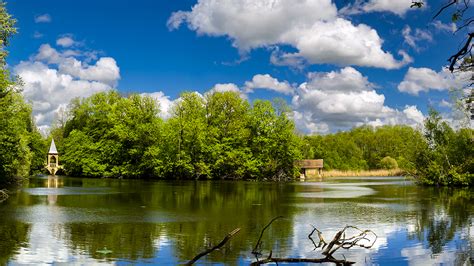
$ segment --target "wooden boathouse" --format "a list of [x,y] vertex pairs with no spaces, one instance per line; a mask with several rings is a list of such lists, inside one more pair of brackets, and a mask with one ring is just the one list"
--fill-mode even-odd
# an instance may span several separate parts
[[300,175],[300,179],[304,179],[308,177],[321,177],[322,175],[323,163],[323,159],[308,159],[304,160],[298,160],[296,163],[301,170]]

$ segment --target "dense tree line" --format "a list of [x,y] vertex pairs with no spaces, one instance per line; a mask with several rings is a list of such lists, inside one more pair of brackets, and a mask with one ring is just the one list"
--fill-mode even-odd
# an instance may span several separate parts
[[13,181],[19,177],[24,177],[43,168],[45,142],[33,123],[31,106],[25,102],[20,89],[21,82],[16,78],[12,76],[7,68],[5,60],[8,53],[5,49],[11,36],[16,33],[15,20],[8,14],[4,3],[0,3],[0,105],[0,186]]
[[420,184],[431,185],[462,186],[474,184],[474,139],[473,130],[469,128],[462,128],[455,130],[446,123],[436,111],[432,110],[426,119],[423,129],[414,129],[407,126],[359,127],[349,131],[326,135],[304,136],[302,150],[304,158],[324,158],[324,169],[353,170],[388,169],[400,168],[405,171],[407,175],[413,176]]
[[346,132],[339,132],[334,134],[307,136],[304,137],[303,151],[305,158],[324,158],[324,169],[353,170],[388,169],[394,168],[411,169],[414,167],[413,162],[416,156],[416,150],[420,149],[424,144],[424,138],[421,132],[408,126],[397,125],[395,126],[385,126],[376,128],[367,126],[358,127]]
[[236,93],[228,92],[207,94],[203,96],[193,93],[183,93],[173,108],[171,117],[164,122],[159,116],[159,108],[154,100],[148,96],[132,95],[123,98],[116,90],[96,94],[88,98],[74,100],[70,107],[70,117],[64,125],[53,130],[54,135],[60,135],[58,146],[63,152],[62,161],[67,173],[71,175],[101,177],[210,179],[214,178],[235,179],[262,179],[266,178],[276,180],[291,178],[298,174],[298,170],[294,165],[294,161],[300,158],[299,147],[299,139],[295,132],[294,124],[287,116],[288,109],[282,102],[256,101],[251,105]]

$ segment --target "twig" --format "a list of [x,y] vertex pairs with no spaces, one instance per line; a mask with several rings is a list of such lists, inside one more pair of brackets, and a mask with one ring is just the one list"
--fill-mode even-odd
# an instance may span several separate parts
[[202,257],[208,254],[221,247],[236,234],[241,230],[240,228],[236,228],[225,236],[225,237],[220,243],[213,247],[204,251],[197,255],[191,260],[184,265],[191,265],[193,264]]
[[[315,248],[313,249],[315,250],[323,245],[322,249],[324,249],[324,248],[327,244],[324,239],[322,235],[321,231],[319,231],[316,227],[312,226],[314,228],[308,236],[309,240],[310,239],[313,244]],[[311,236],[313,235],[315,231],[318,233],[319,241],[318,245],[316,245],[316,244]]]
[[432,19],[434,19],[440,15],[443,11],[443,10],[456,3],[457,1],[458,0],[453,0],[453,1],[445,5],[441,8],[438,11],[433,17]]
[[259,238],[254,248],[251,253],[255,255],[258,261],[258,255],[261,255],[261,253],[257,251],[261,243],[261,240],[266,229],[276,220],[280,218],[283,218],[283,216],[278,216],[274,218],[262,229],[262,230],[260,234]]

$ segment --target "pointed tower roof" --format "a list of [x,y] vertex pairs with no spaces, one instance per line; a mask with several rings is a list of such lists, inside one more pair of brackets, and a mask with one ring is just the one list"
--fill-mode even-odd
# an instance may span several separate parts
[[55,144],[54,139],[52,139],[49,151],[48,153],[51,154],[58,154]]

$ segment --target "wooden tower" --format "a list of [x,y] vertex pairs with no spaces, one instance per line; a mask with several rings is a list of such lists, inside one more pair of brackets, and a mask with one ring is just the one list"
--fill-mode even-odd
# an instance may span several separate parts
[[61,167],[59,164],[59,155],[57,149],[55,145],[54,139],[52,139],[52,140],[49,151],[47,157],[47,163],[46,168],[50,173],[51,175],[55,175],[56,173]]

